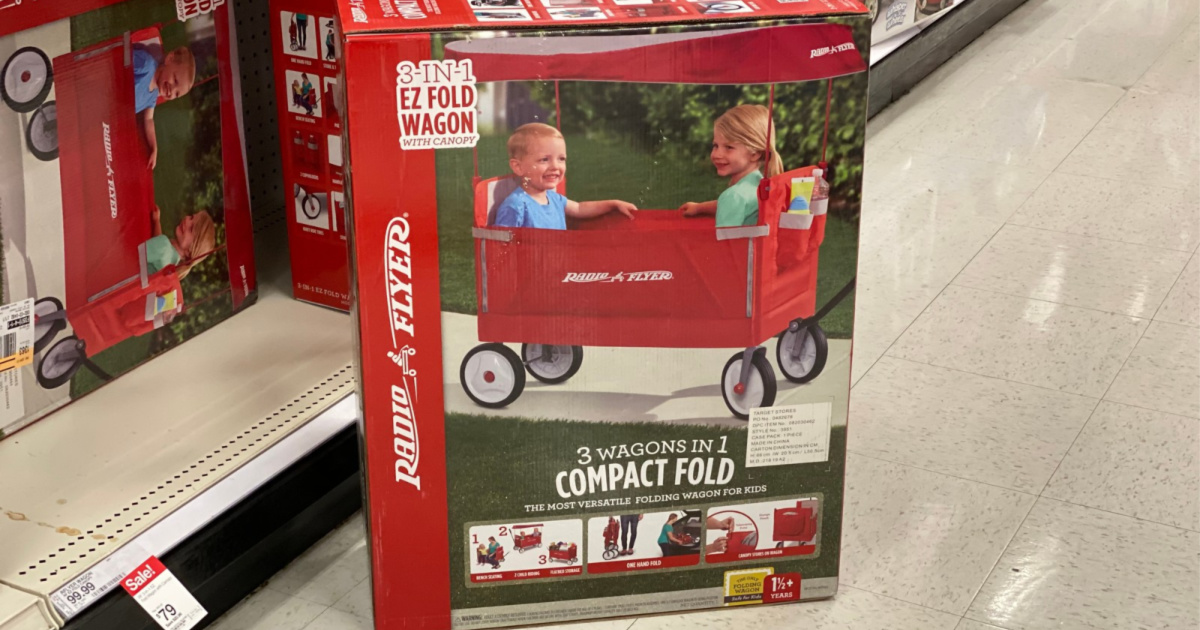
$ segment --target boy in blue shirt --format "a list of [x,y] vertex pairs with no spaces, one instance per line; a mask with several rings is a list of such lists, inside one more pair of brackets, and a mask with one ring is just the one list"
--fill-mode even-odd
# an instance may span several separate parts
[[507,145],[510,158],[510,167],[520,180],[520,186],[509,195],[496,210],[493,226],[566,230],[566,215],[578,219],[594,218],[615,211],[631,219],[638,208],[633,204],[618,200],[575,202],[558,193],[555,189],[565,176],[566,166],[566,152],[565,139],[556,128],[540,123],[529,123],[518,128],[509,139]]
[[154,123],[154,112],[160,98],[166,102],[188,94],[194,84],[196,69],[195,57],[186,46],[178,48],[161,58],[161,52],[141,44],[134,44],[132,56],[135,85],[135,112],[143,118],[143,128],[150,153],[148,168],[153,169],[156,165],[158,148]]

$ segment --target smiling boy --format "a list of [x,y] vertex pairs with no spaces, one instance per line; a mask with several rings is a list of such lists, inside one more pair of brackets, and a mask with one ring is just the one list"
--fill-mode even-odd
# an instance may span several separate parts
[[135,88],[135,112],[142,117],[143,128],[150,153],[148,168],[152,169],[156,166],[158,149],[154,120],[154,113],[159,100],[169,101],[185,95],[193,88],[196,72],[196,63],[193,53],[185,46],[177,48],[160,59],[151,48],[141,44],[134,44],[132,54]]

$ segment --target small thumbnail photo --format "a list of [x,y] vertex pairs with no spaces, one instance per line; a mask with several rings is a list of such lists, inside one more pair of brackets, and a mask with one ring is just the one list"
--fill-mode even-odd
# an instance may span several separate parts
[[317,18],[309,14],[283,11],[280,15],[285,50],[289,55],[313,59],[317,59],[317,43],[315,39],[316,25]]
[[294,203],[296,219],[300,224],[323,229],[329,229],[328,193],[321,191],[313,190],[295,183],[294,188]]
[[559,8],[547,9],[550,16],[555,20],[567,21],[572,20],[602,20],[607,17],[601,9],[592,7],[582,7],[580,8]]
[[286,70],[285,75],[288,88],[288,110],[293,113],[307,116],[322,117],[322,100],[320,92],[321,78],[311,73],[292,70]]
[[524,10],[506,10],[475,10],[474,13],[477,19],[482,22],[508,22],[531,21],[531,18],[528,12]]

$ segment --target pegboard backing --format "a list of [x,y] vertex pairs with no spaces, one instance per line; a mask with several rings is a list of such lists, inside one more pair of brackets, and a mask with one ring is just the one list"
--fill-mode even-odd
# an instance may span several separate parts
[[253,211],[255,232],[262,232],[284,223],[286,196],[283,186],[271,46],[271,26],[267,0],[236,0],[234,8],[237,25],[238,47],[243,100],[243,110],[251,200]]

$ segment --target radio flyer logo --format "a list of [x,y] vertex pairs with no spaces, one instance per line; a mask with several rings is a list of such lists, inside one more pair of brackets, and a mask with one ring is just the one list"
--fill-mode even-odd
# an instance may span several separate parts
[[225,4],[225,0],[176,0],[176,4],[177,16],[180,21],[185,21],[192,18],[211,13],[218,8]]
[[420,458],[418,427],[414,412],[417,370],[409,365],[409,359],[416,351],[406,342],[414,339],[411,248],[409,243],[410,225],[404,217],[397,217],[390,221],[385,234],[385,267],[387,271],[387,283],[390,329],[393,347],[387,354],[401,369],[400,383],[393,383],[390,389],[393,432],[393,450],[395,457],[395,481],[409,484],[420,490],[419,462]]
[[897,0],[887,10],[885,18],[886,19],[885,30],[890,30],[895,27],[903,24],[908,11],[908,0]]
[[566,283],[601,283],[668,281],[674,279],[671,271],[640,271],[638,272],[619,272],[615,273],[603,272],[589,272],[585,273],[573,272],[567,273],[561,282]]
[[474,147],[479,139],[476,108],[478,93],[471,60],[425,60],[416,65],[410,61],[401,62],[396,66],[397,77],[396,88],[397,114],[401,132],[400,145],[403,150]]

